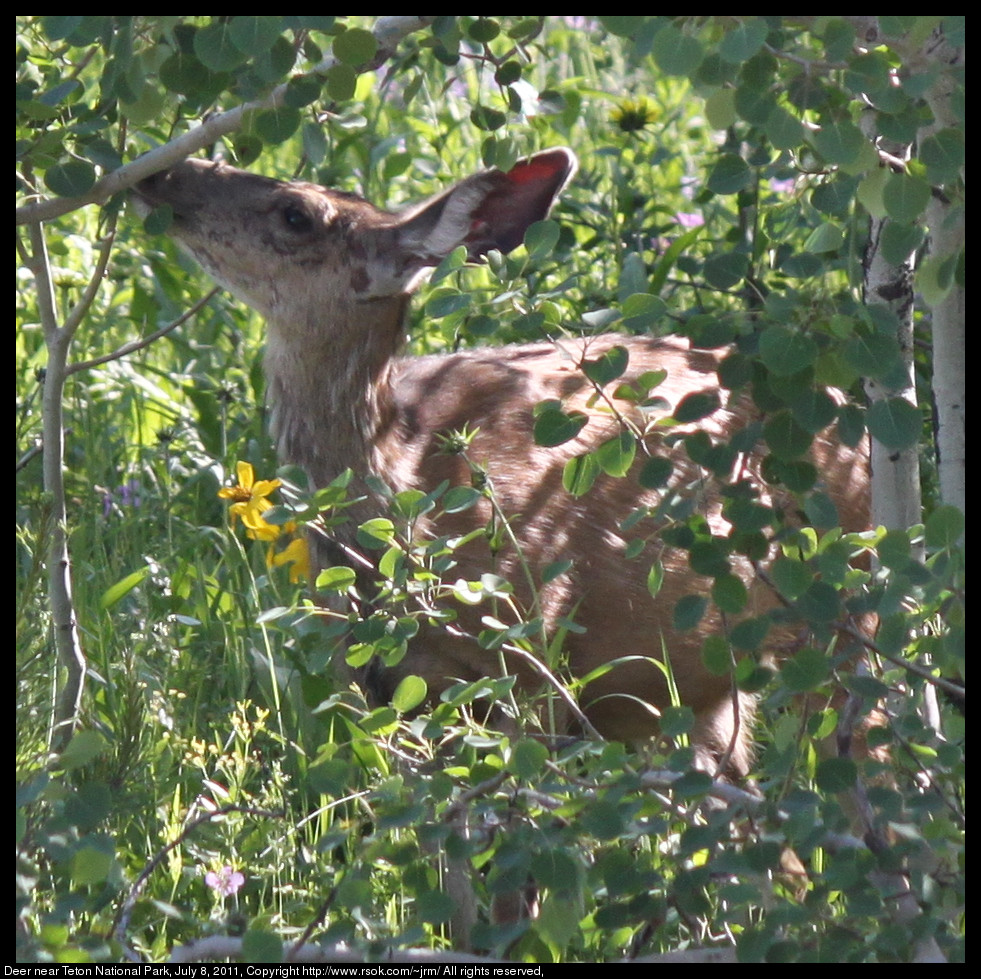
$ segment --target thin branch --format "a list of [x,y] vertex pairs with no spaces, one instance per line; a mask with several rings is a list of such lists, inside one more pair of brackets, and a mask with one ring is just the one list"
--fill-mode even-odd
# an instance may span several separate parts
[[172,322],[144,338],[125,344],[108,354],[95,358],[70,365],[66,370],[67,376],[108,362],[119,359],[127,355],[145,348],[161,337],[172,331],[192,317],[212,299],[217,293],[221,291],[221,287],[215,287]]
[[[16,209],[17,224],[47,221],[92,203],[102,203],[155,173],[167,168],[240,128],[249,113],[279,107],[283,102],[290,83],[283,83],[262,99],[240,105],[210,118],[167,143],[157,147],[135,160],[111,172],[98,181],[86,194],[76,197],[64,197],[32,202]],[[435,16],[380,16],[373,31],[378,47],[375,59],[357,69],[360,74],[378,67],[393,55],[398,44],[405,36],[428,26]],[[334,55],[328,55],[310,72],[295,76],[302,77],[306,74],[322,74],[337,63]]]

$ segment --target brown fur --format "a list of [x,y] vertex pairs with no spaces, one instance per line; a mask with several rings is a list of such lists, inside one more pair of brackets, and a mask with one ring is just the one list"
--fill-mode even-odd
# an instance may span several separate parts
[[[594,448],[620,430],[580,367],[618,343],[629,351],[628,381],[649,370],[667,370],[667,380],[652,392],[669,403],[652,417],[668,417],[685,395],[705,389],[719,393],[720,408],[696,424],[665,430],[624,400],[615,407],[642,430],[644,453],[669,456],[674,466],[669,492],[692,502],[717,536],[729,531],[715,479],[691,461],[676,436],[699,428],[721,442],[759,418],[750,400],[719,388],[715,369],[728,351],[693,350],[685,339],[607,336],[399,359],[408,297],[423,271],[463,243],[473,256],[517,246],[527,225],[543,218],[575,168],[568,150],[550,150],[524,161],[508,174],[493,171],[468,178],[432,201],[395,216],[358,199],[309,184],[283,183],[194,159],[147,180],[137,189],[143,208],[166,203],[175,211],[173,234],[217,280],[266,316],[269,330],[266,364],[275,438],[281,459],[305,466],[315,485],[323,485],[345,470],[380,476],[394,491],[471,483],[468,460],[442,451],[438,434],[465,428],[476,433],[466,458],[484,468],[537,581],[548,562],[571,560],[571,569],[540,589],[540,613],[551,637],[563,616],[572,616],[586,631],[569,633],[564,645],[572,675],[580,676],[621,656],[647,657],[621,664],[584,689],[580,701],[592,724],[608,738],[637,741],[657,732],[657,711],[671,703],[662,671],[648,660],[669,658],[682,702],[696,713],[696,757],[710,770],[726,755],[730,772],[743,776],[750,767],[753,697],[739,693],[738,721],[730,678],[708,672],[700,655],[704,638],[732,626],[711,610],[693,631],[672,629],[673,606],[686,593],[708,594],[713,580],[691,572],[687,552],[665,545],[658,535],[667,517],[644,518],[624,532],[620,524],[640,506],[655,512],[669,493],[641,488],[635,472],[620,480],[603,475],[588,494],[575,499],[562,488],[562,470],[568,459]],[[402,664],[374,676],[370,685],[383,697],[409,672],[424,676],[435,694],[453,682],[496,673],[498,659],[466,636],[479,632],[487,607],[460,607],[454,631],[430,626],[416,638]],[[847,531],[866,528],[868,469],[865,455],[820,435],[811,452]],[[510,579],[525,610],[535,602],[513,548],[492,554],[480,537],[457,552],[451,578],[475,579],[489,570]],[[550,398],[591,417],[577,438],[553,449],[536,445],[532,436],[534,407]],[[768,487],[760,477],[761,450],[738,459],[730,478],[750,480],[761,502],[781,510],[792,523],[797,501]],[[492,510],[485,499],[473,508],[416,528],[421,535],[460,535],[487,524]],[[750,590],[746,615],[759,615],[777,601],[747,560],[733,555],[732,567]],[[793,649],[798,637],[787,627],[769,634],[770,651]],[[525,688],[538,687],[541,678],[516,658],[507,664]],[[647,573],[656,558],[667,572],[656,600],[648,593]],[[337,549],[313,537],[317,564],[337,563]],[[355,522],[378,514],[379,502],[370,497],[351,512]],[[624,548],[638,536],[647,541],[641,557],[627,561]],[[354,547],[354,525],[341,542]],[[618,381],[603,392],[611,399]]]

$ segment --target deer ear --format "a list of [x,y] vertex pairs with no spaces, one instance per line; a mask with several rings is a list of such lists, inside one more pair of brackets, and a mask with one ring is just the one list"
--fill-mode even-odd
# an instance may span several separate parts
[[467,178],[440,195],[403,213],[397,225],[397,235],[402,259],[416,271],[436,265],[458,245],[466,245],[470,258],[475,259],[494,249],[508,253],[520,244],[528,227],[547,216],[554,202],[577,169],[577,159],[570,149],[556,148],[539,153],[519,162],[508,172],[493,170]]

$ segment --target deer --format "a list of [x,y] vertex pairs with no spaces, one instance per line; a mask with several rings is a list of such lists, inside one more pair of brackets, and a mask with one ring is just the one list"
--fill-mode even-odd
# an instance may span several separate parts
[[[701,349],[682,336],[588,335],[422,356],[402,356],[410,297],[430,270],[462,245],[471,261],[517,249],[530,225],[546,218],[578,167],[572,150],[551,147],[508,168],[471,174],[428,201],[391,213],[355,195],[300,181],[281,181],[202,159],[189,159],[139,182],[133,196],[141,214],[167,204],[173,213],[169,233],[216,281],[263,316],[267,325],[265,368],[273,438],[281,463],[302,466],[314,486],[325,486],[349,470],[354,475],[350,525],[309,537],[315,569],[348,562],[357,554],[359,588],[370,583],[372,554],[360,552],[355,527],[388,507],[377,481],[396,491],[473,485],[476,466],[492,489],[469,508],[416,523],[414,533],[468,540],[453,553],[454,574],[469,582],[491,570],[514,583],[515,600],[540,616],[549,637],[571,620],[562,645],[569,674],[580,678],[613,664],[586,684],[559,722],[573,733],[586,726],[606,739],[635,743],[657,736],[659,713],[673,701],[661,662],[668,658],[679,698],[695,715],[691,739],[696,767],[733,780],[745,779],[753,765],[755,698],[704,665],[701,646],[709,635],[724,635],[742,618],[767,616],[781,605],[767,574],[781,550],[773,538],[753,554],[733,548],[723,561],[747,591],[744,611],[728,617],[710,605],[697,624],[680,629],[673,618],[676,603],[687,594],[709,596],[713,577],[692,568],[691,551],[664,530],[696,511],[716,539],[730,538],[729,505],[738,497],[764,509],[774,526],[799,526],[799,502],[789,490],[764,479],[766,448],[758,437],[764,412],[746,391],[724,388],[718,373],[731,348]],[[498,657],[475,641],[482,610],[460,606],[452,629],[434,621],[412,638],[402,662],[387,667],[374,662],[352,674],[371,703],[385,703],[405,676],[421,675],[434,699],[452,684],[498,673]],[[847,532],[865,530],[869,520],[867,444],[848,447],[828,429],[815,435],[808,455]],[[562,486],[565,466],[624,432],[626,424],[637,441],[636,463],[623,476],[601,472],[589,492],[575,497]],[[725,491],[685,446],[696,431],[718,446],[737,439]],[[533,436],[536,413],[543,404],[585,421],[573,437],[557,445],[538,445]],[[765,645],[774,656],[791,653],[802,643],[798,627],[774,617]],[[524,658],[509,654],[505,660],[520,690],[541,688],[543,674]],[[590,377],[589,366],[610,355],[627,361],[621,376],[607,385]],[[666,422],[692,394],[706,397],[711,408],[695,420]],[[654,376],[657,409],[623,396],[623,384],[646,384]],[[481,529],[502,514],[513,534],[493,551]],[[642,463],[655,457],[669,461],[671,473],[660,486],[642,478]],[[466,452],[447,451],[447,434],[467,432]],[[648,578],[655,562],[664,572],[656,596]]]

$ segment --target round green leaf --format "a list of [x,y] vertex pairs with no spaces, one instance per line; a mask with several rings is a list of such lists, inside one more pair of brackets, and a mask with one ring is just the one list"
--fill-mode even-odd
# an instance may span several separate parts
[[408,675],[401,680],[391,698],[391,703],[395,710],[401,713],[409,712],[420,705],[427,698],[428,688],[425,679],[416,675]]
[[733,154],[724,154],[716,163],[709,176],[707,184],[709,189],[714,193],[722,195],[732,194],[746,188],[751,183],[752,174],[748,165],[740,156]]
[[727,32],[719,45],[719,53],[723,59],[731,63],[740,64],[746,61],[754,55],[762,48],[768,33],[768,28],[766,22],[759,18],[750,18]]
[[267,144],[277,145],[288,139],[299,128],[301,116],[298,110],[287,106],[281,106],[274,109],[265,110],[256,115],[255,126],[256,131]]
[[563,444],[575,438],[590,420],[586,414],[576,411],[567,414],[559,407],[552,404],[539,412],[536,417],[534,427],[534,436],[536,444],[547,447],[552,447]]
[[919,158],[927,166],[927,179],[933,184],[944,184],[956,179],[965,162],[966,156],[965,140],[963,132],[958,129],[949,128],[939,131],[924,139],[919,148]]
[[764,424],[763,433],[764,440],[776,457],[783,460],[791,460],[802,456],[810,447],[812,440],[811,435],[796,422],[790,410],[781,410],[776,413]]
[[830,585],[823,581],[813,581],[803,595],[798,599],[797,606],[806,619],[818,622],[831,622],[839,616],[841,609],[838,592]]
[[728,128],[736,119],[735,102],[735,91],[730,88],[719,88],[706,99],[704,107],[706,118],[712,127],[720,130]]
[[629,472],[634,460],[636,452],[636,441],[632,433],[622,430],[618,435],[602,443],[594,452],[595,458],[604,472],[613,477],[623,477]]
[[854,761],[849,758],[838,757],[825,760],[819,763],[816,772],[816,783],[823,792],[836,793],[850,790],[854,787],[857,776],[857,768]]
[[737,614],[743,611],[748,600],[748,593],[745,583],[736,575],[728,573],[716,577],[712,587],[712,599],[720,610],[729,614]]
[[657,489],[666,485],[673,471],[673,466],[669,459],[658,456],[654,456],[645,461],[638,474],[638,480],[641,486],[648,489]]
[[811,141],[826,162],[842,165],[850,163],[857,159],[866,140],[857,126],[848,119],[832,119],[811,135]]
[[898,265],[910,261],[913,255],[923,242],[925,238],[925,230],[917,224],[906,224],[895,221],[889,221],[884,227],[880,240],[882,255],[889,264]]
[[930,198],[930,187],[925,179],[905,173],[892,173],[883,189],[883,201],[887,214],[896,221],[909,224],[919,220]]
[[276,16],[236,15],[231,21],[228,28],[228,35],[232,43],[244,54],[251,57],[257,57],[270,49],[280,35],[282,24],[282,17]]
[[652,54],[659,68],[667,75],[690,76],[696,71],[703,58],[703,50],[699,41],[695,38],[684,34],[672,25],[667,23],[655,36],[652,47]]
[[360,28],[351,28],[338,35],[334,38],[332,47],[334,55],[340,62],[353,67],[358,67],[371,61],[377,52],[378,47],[377,42],[371,32]]
[[353,98],[356,90],[357,76],[353,68],[346,64],[337,64],[330,67],[325,74],[328,93],[334,101],[345,102]]
[[674,412],[674,419],[680,423],[687,423],[699,420],[715,412],[720,406],[720,401],[718,393],[712,390],[689,393],[678,404]]
[[706,598],[696,595],[686,595],[676,603],[673,612],[673,626],[679,631],[685,631],[696,627],[704,615],[708,603]]
[[771,570],[771,575],[779,591],[786,599],[793,601],[802,596],[813,581],[813,573],[807,564],[787,557],[780,557],[774,563]]
[[629,358],[628,350],[623,345],[616,345],[595,360],[587,359],[583,362],[582,369],[588,378],[601,386],[605,386],[611,381],[622,376],[628,364]]
[[703,663],[713,675],[722,676],[728,674],[732,666],[732,658],[729,644],[724,636],[718,635],[709,635],[703,643],[701,653]]
[[965,520],[964,515],[957,507],[950,505],[944,505],[937,508],[926,521],[925,532],[926,542],[929,547],[947,549],[955,547],[965,532]]
[[895,397],[876,401],[869,409],[865,418],[870,434],[887,448],[895,451],[909,448],[916,444],[922,429],[922,416],[920,410],[902,398]]
[[804,248],[808,252],[815,254],[831,253],[836,252],[841,248],[844,240],[844,234],[840,226],[832,222],[823,222],[811,232],[804,244]]
[[815,434],[824,429],[834,421],[837,415],[837,407],[833,399],[823,390],[807,389],[791,403],[791,411],[795,420],[805,431]]
[[79,160],[71,160],[63,164],[56,165],[48,169],[45,174],[45,182],[50,190],[57,195],[63,197],[75,197],[87,193],[95,183],[96,177],[95,169],[90,163]]
[[777,325],[771,325],[764,330],[759,340],[760,357],[767,368],[775,375],[782,377],[794,375],[812,366],[817,358],[817,345],[810,337],[800,332]]
[[231,24],[223,22],[215,22],[195,32],[193,42],[194,53],[203,65],[212,71],[219,72],[229,71],[245,61],[247,57],[235,44],[232,38]]
[[799,146],[802,141],[802,126],[800,120],[780,105],[776,105],[765,119],[764,130],[771,144],[778,150],[789,150]]

